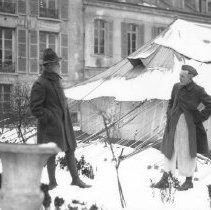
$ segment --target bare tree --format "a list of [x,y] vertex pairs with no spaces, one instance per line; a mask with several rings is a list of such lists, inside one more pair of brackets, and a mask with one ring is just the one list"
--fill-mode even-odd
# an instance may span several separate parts
[[19,140],[23,143],[26,143],[27,137],[26,139],[25,134],[30,131],[28,130],[32,127],[35,127],[35,120],[32,116],[30,112],[29,106],[31,85],[28,83],[24,81],[17,81],[14,85],[11,92],[10,101],[10,105],[9,110],[5,113],[6,123],[7,127],[9,127],[17,130]]

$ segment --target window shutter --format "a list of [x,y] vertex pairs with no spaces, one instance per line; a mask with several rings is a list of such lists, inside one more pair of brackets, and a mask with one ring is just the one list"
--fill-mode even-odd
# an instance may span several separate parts
[[30,31],[30,72],[33,73],[37,73],[38,71],[38,32],[36,31]]
[[113,22],[111,21],[107,22],[106,23],[106,29],[105,44],[104,42],[105,46],[105,55],[111,57],[113,56]]
[[183,4],[184,6],[183,1],[185,0],[176,0],[175,3],[175,7],[180,8],[180,9],[184,7]]
[[63,74],[67,74],[68,72],[68,57],[69,59],[68,52],[68,34],[61,34],[61,54],[62,58],[61,67],[61,73]]
[[128,24],[124,22],[122,22],[121,25],[121,50],[122,58],[126,58],[128,56],[127,49],[127,32]]
[[152,32],[151,37],[152,39],[156,37],[157,36],[156,27],[154,26],[152,26]]
[[58,14],[58,18],[62,17],[61,16],[61,0],[57,0],[56,4],[57,3]]
[[206,12],[206,6],[207,8],[206,4],[206,0],[201,0],[201,6],[200,4],[201,8],[201,12]]
[[137,45],[137,49],[136,50],[144,45],[145,31],[144,24],[140,24],[142,25],[138,25],[138,34]]
[[26,49],[26,30],[22,29],[18,29],[18,71],[21,72],[26,72],[26,56],[27,58]]
[[61,7],[61,19],[67,20],[68,18],[69,4],[69,0],[60,0],[61,2],[60,1]]
[[26,14],[26,0],[18,0],[18,13]]
[[39,0],[30,0],[30,12],[32,16],[38,16],[38,12]]

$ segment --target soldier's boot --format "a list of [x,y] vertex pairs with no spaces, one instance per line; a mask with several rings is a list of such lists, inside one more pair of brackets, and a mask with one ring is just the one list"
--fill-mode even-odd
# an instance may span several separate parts
[[176,189],[179,191],[185,191],[189,189],[193,188],[193,186],[192,177],[186,177],[186,179],[184,183]]
[[56,155],[54,155],[50,157],[47,162],[47,168],[49,180],[49,190],[50,190],[54,189],[57,185],[56,177],[55,176],[55,172],[56,168],[55,159]]
[[168,177],[171,176],[171,173],[164,172],[159,182],[156,183],[151,185],[152,188],[156,188],[161,189],[168,188],[169,186]]
[[77,168],[76,161],[75,157],[74,152],[67,151],[66,154],[67,165],[72,178],[72,182],[71,185],[75,185],[81,188],[88,188],[92,186],[90,185],[89,185],[83,182],[79,177]]

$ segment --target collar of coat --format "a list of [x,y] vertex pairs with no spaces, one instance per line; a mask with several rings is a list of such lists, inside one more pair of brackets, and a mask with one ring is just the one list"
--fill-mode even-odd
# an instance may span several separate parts
[[188,84],[182,87],[183,88],[185,88],[189,91],[191,91],[193,88],[195,84],[193,81]]
[[42,76],[46,79],[48,79],[54,81],[59,81],[57,80],[62,79],[59,74],[55,73],[56,72],[51,72],[44,70],[42,74]]

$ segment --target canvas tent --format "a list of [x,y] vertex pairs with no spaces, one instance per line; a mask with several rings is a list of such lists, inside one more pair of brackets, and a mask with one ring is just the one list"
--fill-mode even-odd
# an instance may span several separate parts
[[[111,121],[118,119],[130,110],[140,102],[146,100],[146,102],[125,119],[115,125],[112,129],[112,137],[121,139],[134,140],[139,140],[143,141],[147,138],[159,138],[165,124],[165,114],[168,100],[174,83],[178,81],[178,77],[181,65],[184,63],[194,65],[197,69],[199,74],[195,80],[198,84],[203,86],[208,93],[211,94],[211,86],[208,79],[211,77],[211,67],[209,63],[211,62],[211,42],[211,29],[209,26],[177,19],[169,27],[153,40],[143,46],[127,58],[114,65],[106,71],[89,80],[82,83],[75,87],[64,90],[67,97],[79,101],[80,105],[81,123],[81,129],[88,134],[92,134],[103,127],[103,122],[100,113],[104,112]],[[211,122],[210,119],[205,123],[209,139],[211,139]]]

